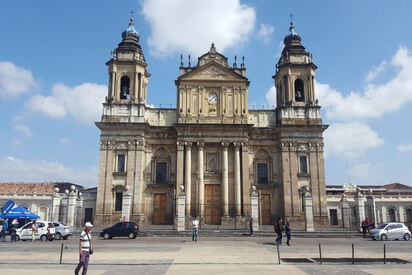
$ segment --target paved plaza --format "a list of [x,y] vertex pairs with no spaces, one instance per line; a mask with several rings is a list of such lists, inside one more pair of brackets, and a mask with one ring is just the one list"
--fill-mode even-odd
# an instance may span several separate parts
[[[190,238],[178,237],[144,237],[131,240],[122,238],[109,240],[94,239],[95,254],[91,256],[88,274],[233,274],[384,274],[393,271],[398,275],[411,274],[412,268],[412,242],[398,241],[386,241],[387,258],[393,262],[383,263],[383,242],[359,238],[343,239],[327,239],[297,238],[292,240],[292,247],[280,246],[281,265],[278,261],[277,250],[272,238],[264,237],[200,237],[199,242],[193,243]],[[64,241],[43,242],[39,241],[34,242],[0,243],[0,274],[72,274],[78,260],[78,246],[77,237]],[[355,264],[351,263],[352,251],[352,242],[355,246]],[[319,243],[322,248],[323,264],[319,264]],[[63,249],[62,264],[59,264],[60,258],[60,249],[63,242]]]

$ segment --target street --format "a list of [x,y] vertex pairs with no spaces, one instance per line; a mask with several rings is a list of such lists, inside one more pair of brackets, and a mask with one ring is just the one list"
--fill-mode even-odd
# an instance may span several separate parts
[[[280,246],[279,250],[282,264],[278,264],[277,248],[272,238],[264,237],[200,237],[198,242],[192,242],[190,238],[178,237],[142,237],[132,240],[125,238],[106,240],[94,237],[93,242],[95,253],[90,257],[89,274],[204,274],[212,272],[216,274],[272,274],[280,272],[284,274],[386,274],[390,271],[395,271],[397,275],[410,274],[412,267],[412,242],[400,241],[385,241],[387,264],[383,264],[383,248],[384,242],[358,238],[347,239],[341,238],[337,239],[323,238],[319,239],[303,238],[292,239],[292,246]],[[65,241],[37,242],[0,243],[0,269],[2,274],[7,274],[12,272],[20,274],[51,274],[72,274],[78,260],[78,240],[75,236]],[[321,244],[323,264],[319,260],[319,244]],[[355,264],[352,264],[352,243],[354,247]],[[59,264],[60,260],[61,244],[63,244],[62,264]]]

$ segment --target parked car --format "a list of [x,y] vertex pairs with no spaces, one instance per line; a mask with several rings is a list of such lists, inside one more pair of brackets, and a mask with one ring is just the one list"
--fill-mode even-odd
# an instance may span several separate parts
[[379,226],[375,229],[370,230],[370,237],[375,240],[384,240],[382,241],[389,239],[403,239],[407,241],[411,238],[411,233],[405,225],[401,223],[384,223]]
[[73,229],[72,226],[64,224],[64,223],[57,222],[53,222],[53,224],[55,228],[56,233],[55,234],[55,239],[58,240],[59,240],[63,238],[65,241],[70,235],[71,237],[73,233]]
[[110,239],[113,237],[127,237],[130,239],[135,239],[139,232],[139,227],[133,222],[119,222],[113,226],[105,229],[100,233],[100,236],[104,238],[105,239]]
[[[36,231],[34,235],[36,240],[40,240],[44,241],[48,240],[50,241],[54,240],[55,236],[55,228],[53,223],[52,222],[42,221],[36,221],[37,233]],[[16,234],[17,236],[17,240],[32,240],[32,226],[33,222],[32,221],[27,223],[23,226],[17,229]]]

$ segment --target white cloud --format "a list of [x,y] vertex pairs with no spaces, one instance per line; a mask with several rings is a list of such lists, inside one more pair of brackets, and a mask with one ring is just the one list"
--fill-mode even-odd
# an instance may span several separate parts
[[351,122],[346,124],[338,123],[332,124],[329,129],[325,131],[324,137],[325,141],[325,153],[332,155],[342,155],[346,157],[355,158],[360,156],[366,150],[374,148],[383,144],[384,140],[379,137],[377,133],[368,126],[368,125],[357,122]]
[[15,125],[13,129],[16,131],[18,131],[22,132],[25,136],[29,138],[33,136],[33,135],[30,129],[26,126],[22,124],[18,124],[16,125]]
[[29,92],[37,86],[37,85],[32,75],[31,71],[15,65],[11,62],[0,61],[0,96],[9,98],[16,97],[22,94]]
[[367,81],[365,82],[370,82],[374,80],[381,72],[383,72],[386,67],[386,61],[383,61],[382,63],[369,72],[368,73],[365,80]]
[[151,53],[158,56],[166,56],[178,52],[184,51],[195,55],[199,55],[207,51],[211,43],[215,42],[216,46],[219,51],[223,51],[228,48],[238,46],[247,41],[254,28],[256,14],[254,8],[244,4],[241,4],[239,0],[210,0],[206,1],[200,0],[144,0],[142,4],[143,8],[142,12],[146,19],[150,24],[152,32],[148,40]]
[[102,111],[102,104],[107,93],[107,87],[104,85],[100,85],[92,83],[86,83],[73,87],[69,87],[63,84],[55,84],[52,88],[52,93],[50,96],[36,95],[31,98],[26,104],[27,107],[34,111],[39,112],[47,116],[55,118],[62,118],[69,115],[85,123],[89,123],[94,121],[98,121]]
[[260,24],[260,26],[257,34],[259,38],[261,38],[265,44],[269,42],[272,35],[274,31],[274,27],[270,25],[266,24]]
[[273,106],[277,107],[276,106],[276,87],[274,86],[272,86],[266,94],[266,99],[269,105],[269,109],[270,108]]
[[397,147],[398,151],[402,152],[407,151],[412,151],[412,144],[408,144],[404,145],[400,145]]
[[362,118],[379,117],[386,113],[389,113],[398,110],[401,106],[407,102],[412,101],[412,56],[405,47],[401,47],[393,57],[390,64],[395,67],[400,67],[399,71],[391,80],[386,83],[377,85],[371,84],[367,85],[362,93],[351,92],[345,96],[340,92],[331,88],[328,84],[315,83],[317,96],[320,104],[325,107],[327,117],[331,119],[344,120],[349,120]]
[[9,181],[14,182],[28,182],[61,181],[65,181],[88,186],[97,186],[98,166],[93,166],[86,168],[68,167],[56,162],[51,162],[44,160],[35,159],[31,160],[23,160],[10,156],[8,157],[0,158],[0,181],[3,182]]

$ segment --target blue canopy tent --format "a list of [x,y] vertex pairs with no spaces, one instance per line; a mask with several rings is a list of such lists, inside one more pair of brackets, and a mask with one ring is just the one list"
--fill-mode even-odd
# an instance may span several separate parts
[[21,206],[17,206],[4,215],[3,214],[3,218],[7,218],[12,219],[16,218],[19,219],[38,219],[41,217],[37,215],[28,210]]

